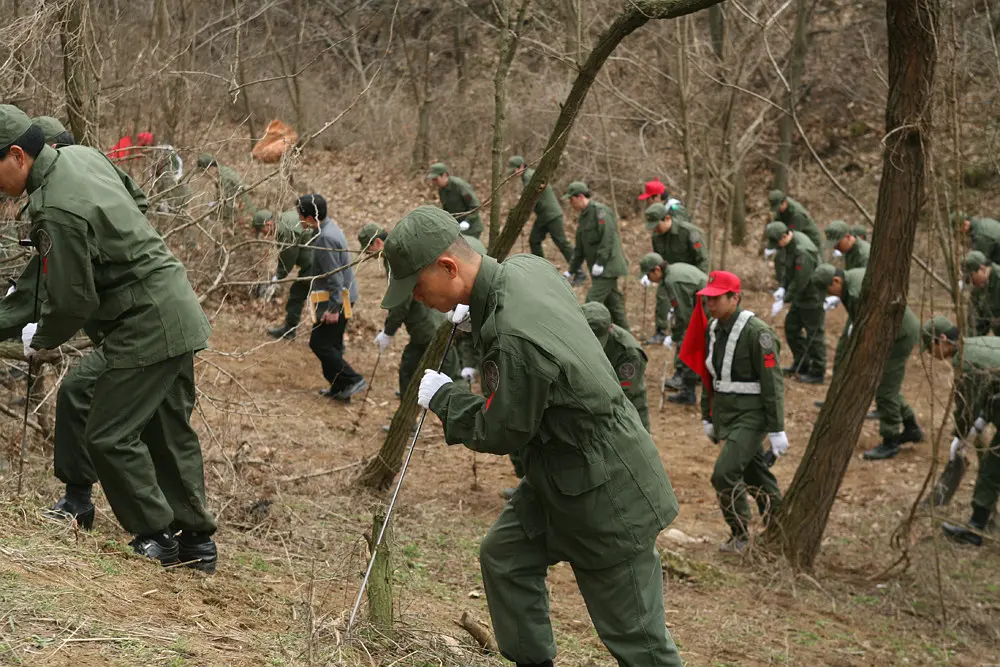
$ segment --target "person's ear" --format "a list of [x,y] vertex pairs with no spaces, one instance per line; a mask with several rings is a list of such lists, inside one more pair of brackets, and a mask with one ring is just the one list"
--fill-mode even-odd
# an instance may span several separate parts
[[449,278],[455,278],[458,274],[458,263],[452,256],[443,255],[438,258],[436,262],[438,266],[448,274]]

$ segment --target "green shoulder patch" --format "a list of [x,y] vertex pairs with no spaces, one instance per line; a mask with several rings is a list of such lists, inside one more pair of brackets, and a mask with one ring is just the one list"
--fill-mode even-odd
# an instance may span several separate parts
[[44,229],[40,229],[36,234],[36,239],[35,244],[40,256],[44,257],[48,255],[52,247],[52,240],[49,234]]
[[636,368],[634,364],[630,362],[627,362],[620,365],[618,369],[618,373],[621,378],[628,380],[633,379],[636,373]]
[[767,350],[771,350],[773,347],[773,337],[771,333],[765,331],[759,335],[759,343],[762,349]]
[[482,372],[483,382],[491,394],[495,393],[498,389],[499,385],[500,377],[498,365],[493,360],[484,362]]

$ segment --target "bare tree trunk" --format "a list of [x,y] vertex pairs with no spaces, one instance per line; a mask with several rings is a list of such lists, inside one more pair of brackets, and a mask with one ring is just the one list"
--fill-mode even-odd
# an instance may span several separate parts
[[714,55],[719,61],[723,61],[725,57],[725,19],[723,9],[721,3],[708,8],[709,31]]
[[801,78],[804,70],[807,47],[807,32],[811,11],[810,0],[797,0],[797,8],[795,32],[789,59],[788,86],[789,86],[787,102],[789,112],[781,117],[779,125],[779,151],[773,184],[773,188],[787,191],[789,166],[791,155],[791,147],[795,124],[792,112],[798,101]]
[[88,69],[87,57],[88,3],[83,0],[71,0],[63,10],[61,37],[67,112],[70,128],[78,144],[99,146],[96,124],[96,109],[94,85]]
[[[374,560],[366,592],[368,601],[369,619],[373,626],[384,636],[391,637],[393,633],[394,601],[393,600],[392,529],[390,524],[386,530]],[[380,504],[374,510],[370,546],[374,544],[385,520],[386,507]]]
[[234,10],[237,23],[235,55],[236,59],[236,83],[239,88],[236,93],[242,100],[243,112],[246,120],[249,133],[249,148],[251,151],[258,136],[256,130],[251,101],[248,92],[248,88],[244,86],[247,82],[244,62],[241,54],[243,27],[240,12],[240,0],[231,0]]
[[829,514],[848,465],[887,356],[897,334],[906,304],[912,254],[919,215],[924,202],[925,157],[930,137],[933,80],[937,56],[936,39],[940,0],[887,0],[888,60],[888,91],[882,177],[879,192],[870,263],[881,270],[866,274],[860,299],[861,304],[843,365],[836,373],[803,458],[779,512],[765,533],[766,545],[781,551],[795,568],[811,569],[819,551]]
[[[457,84],[458,94],[464,97],[467,92],[467,80],[465,50],[465,34],[464,25],[465,13],[461,9],[454,11],[454,19],[452,35],[453,47],[456,70]],[[501,10],[506,13],[509,13],[506,0],[503,0]],[[505,37],[501,36],[501,42]]]
[[[688,55],[689,38],[691,30],[691,17],[686,17],[677,23],[679,39],[678,62],[678,83],[679,93],[678,97],[681,119],[682,142],[684,155],[686,174],[684,198],[690,211],[694,203],[692,199],[695,195],[695,174],[693,149],[691,139],[691,131],[688,106],[690,87]],[[711,247],[713,239],[709,238],[708,242]]]
[[746,241],[747,229],[745,195],[745,183],[742,163],[735,163],[732,179],[731,209],[730,222],[732,231],[731,240],[734,246],[743,246]]

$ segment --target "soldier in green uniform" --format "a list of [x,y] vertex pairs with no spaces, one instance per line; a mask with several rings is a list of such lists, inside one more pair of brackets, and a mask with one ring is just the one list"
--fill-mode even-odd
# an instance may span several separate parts
[[616,373],[621,387],[626,397],[635,407],[646,430],[651,432],[644,375],[648,359],[641,346],[631,333],[612,323],[610,313],[604,305],[594,302],[589,302],[582,305],[582,309],[589,326],[601,344],[608,359]]
[[995,264],[1000,264],[1000,222],[990,218],[974,218],[963,212],[953,214],[952,219],[962,233],[969,237],[971,249],[981,251],[989,261]]
[[804,233],[817,249],[822,248],[823,244],[819,229],[803,205],[788,196],[782,190],[772,190],[768,196],[771,207],[772,221],[783,222],[790,230]]
[[[220,165],[211,154],[201,154],[197,161],[197,166],[211,176],[216,183],[218,198],[218,203],[223,219],[231,222],[236,220],[238,213],[237,201],[243,208],[252,215],[256,210],[245,191],[244,183],[235,169],[226,165]],[[209,170],[216,169],[214,173]]]
[[67,145],[75,145],[75,137],[65,127],[60,121],[53,117],[49,116],[40,116],[32,119],[32,124],[38,126],[43,130],[45,138],[45,143],[56,148]]
[[451,214],[458,223],[461,233],[479,239],[483,231],[483,226],[479,211],[481,204],[472,186],[464,180],[450,175],[446,164],[438,162],[430,166],[427,176],[437,188],[442,207],[447,212]]
[[[994,399],[1000,392],[1000,338],[994,336],[964,337],[962,341],[962,354],[959,356],[959,329],[942,315],[924,323],[921,333],[921,351],[928,351],[937,359],[950,359],[956,367],[956,378],[954,400],[954,428],[950,454],[952,459],[961,456],[960,449],[963,440],[976,439],[990,422],[998,428],[989,445],[978,450],[979,467],[972,498],[972,514],[967,527],[949,522],[942,522],[942,529],[948,537],[962,543],[981,546],[990,517],[995,512],[1000,490],[1000,402]],[[961,355],[961,368],[957,367]]]
[[563,198],[568,200],[572,208],[579,212],[574,256],[568,271],[563,274],[569,281],[580,270],[584,260],[589,265],[591,276],[591,285],[585,300],[604,304],[611,313],[613,322],[626,330],[630,330],[626,316],[624,297],[618,286],[618,279],[627,275],[627,261],[624,255],[616,219],[610,208],[592,197],[588,187],[585,182],[577,181],[569,184],[567,191]]
[[669,195],[664,184],[657,179],[645,183],[643,193],[639,195],[638,199],[645,202],[647,207],[657,203],[662,203],[669,213],[672,219],[690,223],[691,221],[689,213],[681,202],[677,199]]
[[302,227],[297,209],[291,209],[276,216],[266,209],[261,209],[254,214],[252,225],[257,233],[274,237],[280,248],[277,267],[265,294],[270,298],[280,281],[285,279],[298,266],[298,280],[290,285],[286,307],[286,317],[283,325],[267,330],[268,335],[276,339],[295,340],[297,328],[301,320],[302,309],[306,302],[310,289],[309,278],[313,271],[313,250],[309,245],[316,231]]
[[827,247],[833,248],[833,256],[838,257],[843,256],[845,270],[849,270],[867,267],[870,253],[870,244],[866,241],[857,237],[852,229],[842,219],[830,223],[824,230],[827,242]]
[[711,477],[723,516],[730,528],[730,538],[719,547],[722,552],[740,552],[746,546],[751,515],[746,495],[751,490],[765,523],[779,507],[782,499],[775,477],[770,471],[761,446],[766,434],[773,457],[784,456],[789,446],[784,428],[783,380],[779,362],[780,345],[772,329],[751,312],[741,308],[741,287],[739,277],[729,272],[715,271],[710,274],[707,285],[696,294],[706,298],[708,312],[712,319],[707,323],[700,298],[697,302],[692,324],[681,351],[684,360],[706,383],[701,398],[702,421],[705,434],[714,443],[723,443]]
[[660,283],[657,289],[656,320],[657,333],[665,332],[668,324],[672,318],[671,333],[660,340],[668,348],[676,348],[674,376],[667,381],[667,387],[681,390],[678,394],[668,397],[669,402],[694,405],[696,401],[695,389],[699,380],[698,375],[681,361],[679,352],[694,310],[698,291],[706,286],[708,277],[696,267],[683,263],[668,263],[657,253],[648,253],[640,262],[642,277],[651,283]]
[[992,331],[996,335],[1000,335],[1000,266],[988,260],[982,252],[974,250],[967,254],[963,263],[964,271],[973,287],[971,295],[969,313],[969,333],[973,336],[984,336]]
[[869,238],[869,231],[867,227],[863,225],[857,225],[851,228],[852,233],[855,237],[859,239],[870,243]]
[[[542,244],[547,235],[551,235],[553,241],[559,249],[568,264],[572,261],[574,250],[573,246],[565,237],[562,208],[550,184],[546,184],[542,193],[534,206],[535,220],[529,235],[529,243],[532,253],[540,257],[544,257],[544,252]],[[527,168],[523,156],[516,155],[509,159],[508,167],[516,174],[520,175],[523,185],[527,185],[534,173],[533,169]],[[586,279],[582,271],[578,274],[578,279]]]
[[787,299],[792,304],[785,320],[785,336],[793,356],[793,365],[782,369],[785,374],[798,376],[798,381],[809,384],[823,384],[825,375],[826,355],[824,330],[825,318],[823,293],[811,282],[813,271],[820,263],[819,252],[816,245],[802,232],[790,230],[783,222],[772,222],[765,227],[769,247],[779,249],[775,262],[775,271],[779,278],[780,287],[775,291],[771,315],[773,319],[783,308]]
[[186,272],[145,217],[146,197],[129,176],[115,167],[104,154],[88,147],[70,145],[57,151],[44,144],[44,134],[16,107],[0,104],[0,188],[11,197],[29,194],[30,235],[42,259],[46,296],[37,326],[21,332],[28,359],[39,349],[57,348],[83,327],[98,345],[104,360],[94,374],[93,392],[80,442],[91,461],[114,513],[125,530],[137,536],[131,544],[136,552],[167,564],[183,562],[210,572],[216,568],[215,522],[206,505],[200,442],[189,422],[195,399],[193,354],[206,346],[211,328],[187,279]]
[[673,220],[671,213],[664,204],[656,203],[645,210],[646,230],[652,232],[652,250],[670,264],[685,263],[695,267],[704,273],[709,271],[708,254],[700,230],[691,223],[680,220]]
[[549,614],[545,580],[549,565],[569,561],[599,636],[621,666],[682,664],[665,625],[661,563],[655,548],[655,536],[677,516],[676,500],[659,455],[634,406],[626,398],[613,368],[589,328],[572,290],[548,262],[531,255],[515,255],[501,264],[470,249],[449,217],[435,207],[421,207],[408,214],[390,233],[384,249],[391,268],[391,282],[381,305],[390,309],[412,297],[441,312],[455,310],[455,319],[469,327],[480,357],[484,395],[476,395],[443,374],[429,369],[420,382],[418,402],[441,418],[447,443],[496,454],[522,453],[525,477],[480,546],[480,564],[499,652],[516,664],[551,667],[556,650]]
[[[878,460],[896,457],[902,444],[923,442],[924,434],[917,422],[914,413],[901,393],[908,359],[919,339],[920,323],[915,314],[906,306],[898,333],[886,359],[881,378],[875,394],[875,402],[880,424],[879,431],[883,440],[878,446],[864,453],[865,460]],[[866,269],[861,268],[844,271],[823,263],[815,270],[812,280],[817,288],[842,302],[848,314],[848,321],[838,344],[834,364],[835,372],[842,357],[860,307],[860,296]]]

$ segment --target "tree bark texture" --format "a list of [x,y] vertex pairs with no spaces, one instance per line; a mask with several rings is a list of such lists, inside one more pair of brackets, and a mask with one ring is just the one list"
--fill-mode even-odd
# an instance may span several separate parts
[[721,4],[708,7],[709,29],[713,52],[717,60],[724,61],[725,53],[724,45],[725,43],[725,18]]
[[925,160],[930,132],[933,81],[936,62],[936,37],[940,0],[887,0],[889,90],[886,107],[883,163],[870,263],[873,269],[866,274],[861,293],[861,306],[842,368],[835,374],[825,404],[820,413],[807,448],[781,508],[765,533],[765,544],[782,552],[796,569],[811,569],[818,554],[829,514],[853,452],[865,415],[881,377],[884,361],[898,331],[906,303],[912,253],[919,215],[925,199]]
[[[374,560],[366,592],[368,603],[370,623],[385,636],[392,637],[394,608],[392,585],[393,570],[392,561],[392,529],[390,524],[387,528]],[[371,538],[371,543],[373,546],[385,520],[386,507],[379,504],[374,511]]]
[[811,11],[811,0],[797,0],[797,7],[795,31],[789,58],[789,66],[787,78],[788,88],[787,100],[788,112],[782,116],[779,122],[779,152],[775,172],[773,187],[787,192],[789,165],[791,157],[791,148],[795,125],[792,112],[797,103],[802,75],[804,70],[807,47],[807,32]]
[[62,19],[61,39],[67,112],[70,128],[78,144],[93,146],[97,146],[95,93],[93,89],[93,78],[89,73],[86,54],[87,42],[88,3],[81,0],[71,0],[64,9]]

